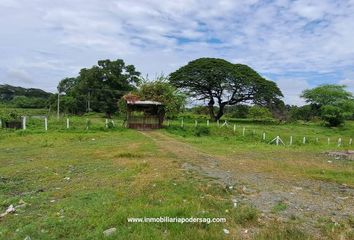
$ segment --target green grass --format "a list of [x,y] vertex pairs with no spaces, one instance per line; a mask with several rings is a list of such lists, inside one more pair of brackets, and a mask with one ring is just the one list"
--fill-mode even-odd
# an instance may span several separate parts
[[[224,239],[223,228],[237,228],[237,224],[232,220],[234,215],[224,213],[232,205],[227,192],[217,185],[210,185],[204,180],[176,170],[179,166],[176,161],[158,150],[153,141],[132,130],[119,129],[107,132],[101,131],[50,132],[46,133],[33,132],[21,133],[17,132],[7,133],[6,137],[0,138],[0,208],[2,213],[10,204],[19,205],[20,200],[26,202],[26,207],[17,209],[16,214],[10,214],[1,219],[0,239],[24,239],[27,235],[34,239],[103,239],[103,231],[116,226],[117,232],[111,239],[160,239],[164,238],[177,239]],[[165,216],[176,217],[226,217],[229,221],[224,224],[191,224],[153,223],[136,224],[127,222],[127,217],[145,217],[155,217]]]
[[[161,151],[153,140],[136,131],[123,128],[121,120],[115,119],[115,128],[105,128],[105,119],[100,116],[94,115],[83,117],[71,116],[71,128],[66,130],[66,119],[49,118],[49,130],[45,132],[43,119],[29,119],[26,131],[0,129],[0,212],[4,212],[10,204],[18,205],[21,200],[26,202],[26,206],[17,210],[16,214],[10,214],[1,219],[0,232],[0,239],[24,239],[27,235],[34,239],[223,239],[237,237],[243,228],[258,228],[259,232],[254,235],[254,239],[310,239],[310,235],[289,224],[275,228],[272,224],[264,226],[258,224],[259,210],[245,204],[233,209],[230,193],[220,186],[192,173],[180,170],[181,160],[169,153]],[[311,178],[354,185],[354,162],[330,159],[321,153],[328,150],[347,149],[347,145],[337,148],[335,142],[328,146],[326,141],[314,142],[314,138],[324,139],[341,137],[347,141],[353,134],[353,122],[343,128],[329,129],[316,125],[298,125],[246,124],[246,136],[242,136],[243,123],[238,125],[235,134],[232,127],[223,128],[200,126],[194,129],[194,123],[186,121],[183,129],[175,122],[171,122],[171,126],[163,131],[173,137],[190,144],[203,152],[217,155],[225,160],[221,166],[230,169],[236,166],[241,170],[261,171],[281,177]],[[159,216],[182,217],[226,217],[227,222],[215,224],[127,223],[127,217],[161,217]],[[265,130],[268,139],[278,134],[285,139],[292,133],[295,139],[294,146],[281,146],[269,145],[267,141],[262,141],[261,135]],[[117,233],[110,238],[103,237],[103,231],[112,227],[117,227]],[[273,213],[277,214],[286,209],[284,202],[273,206]],[[327,222],[322,222],[323,234],[330,235],[331,229]],[[300,136],[306,135],[311,141],[303,146]],[[224,235],[223,228],[230,229],[230,235]],[[90,118],[91,124],[87,130],[86,118]]]
[[277,213],[283,211],[287,209],[287,204],[283,202],[278,202],[277,204],[273,206],[272,211],[272,213]]

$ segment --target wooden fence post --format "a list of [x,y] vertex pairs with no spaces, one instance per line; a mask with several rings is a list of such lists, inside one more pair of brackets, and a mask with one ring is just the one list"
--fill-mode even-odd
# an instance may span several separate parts
[[303,137],[303,144],[306,144],[306,137]]
[[234,124],[233,127],[233,131],[235,134],[236,130],[236,124]]
[[338,145],[336,146],[340,147],[342,143],[342,139],[340,137],[338,140]]

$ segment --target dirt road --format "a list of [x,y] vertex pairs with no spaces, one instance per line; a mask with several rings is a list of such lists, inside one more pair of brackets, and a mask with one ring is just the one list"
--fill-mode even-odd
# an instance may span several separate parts
[[[276,174],[256,173],[251,170],[247,172],[243,171],[238,171],[237,166],[227,169],[223,165],[224,157],[216,156],[212,156],[176,139],[158,131],[141,132],[141,133],[155,141],[157,146],[165,152],[171,154],[180,161],[181,168],[192,171],[201,176],[210,178],[219,183],[221,186],[233,191],[234,193],[230,201],[250,204],[254,206],[262,213],[261,216],[266,223],[269,220],[275,219],[286,222],[290,219],[299,219],[299,225],[306,230],[316,235],[319,234],[317,226],[319,219],[329,219],[335,225],[344,222],[348,222],[349,218],[354,216],[354,190],[348,186],[311,179],[296,180],[292,179],[277,178]],[[279,203],[286,205],[286,209],[275,213],[272,209]]]

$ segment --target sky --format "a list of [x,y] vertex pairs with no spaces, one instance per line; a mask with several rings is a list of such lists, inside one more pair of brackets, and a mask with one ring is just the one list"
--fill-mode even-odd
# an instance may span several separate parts
[[354,0],[322,0],[318,1],[300,0],[177,0],[173,1],[151,0],[22,0],[0,0],[0,84],[9,84],[18,86],[40,88],[55,93],[58,82],[63,78],[76,76],[81,68],[94,66],[99,59],[122,59],[128,64],[134,64],[144,77],[148,74],[150,79],[163,73],[167,75],[192,60],[202,57],[213,57],[222,58],[234,63],[247,64],[269,80],[275,81],[283,92],[285,103],[300,105],[304,103],[299,96],[303,90],[323,84],[344,84],[354,93]]

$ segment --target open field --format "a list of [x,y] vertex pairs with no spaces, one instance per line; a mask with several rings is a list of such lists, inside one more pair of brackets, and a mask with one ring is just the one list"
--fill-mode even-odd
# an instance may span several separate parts
[[[140,132],[121,128],[122,121],[115,120],[116,126],[108,129],[104,128],[105,120],[97,117],[90,119],[90,127],[86,130],[86,118],[72,118],[72,126],[68,131],[64,120],[49,119],[49,130],[45,132],[42,119],[31,120],[26,131],[0,131],[0,211],[4,212],[12,203],[17,211],[0,218],[0,239],[24,239],[27,235],[34,239],[254,239],[353,239],[354,162],[325,156],[324,151],[354,149],[348,142],[354,132],[352,122],[343,128],[329,129],[315,125],[268,125],[239,122],[235,133],[232,124],[228,128],[211,126],[208,132],[201,126],[194,128],[194,122],[186,122],[182,130],[179,121],[170,122],[170,127],[157,131]],[[157,217],[161,216],[178,217],[226,217],[226,223],[127,223],[127,217]],[[277,134],[288,142],[289,136],[294,136],[294,144],[290,146],[277,146],[267,144]],[[113,227],[118,229],[111,237],[104,237],[103,231]],[[336,140],[343,138],[343,144],[338,148]],[[303,135],[309,138],[306,144],[301,143]],[[266,132],[267,141],[262,140],[262,132]],[[333,141],[328,146],[327,137]],[[247,132],[242,136],[243,126]]]

